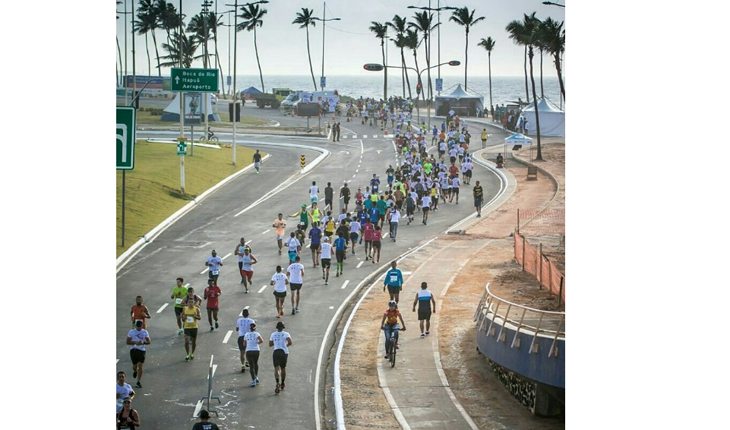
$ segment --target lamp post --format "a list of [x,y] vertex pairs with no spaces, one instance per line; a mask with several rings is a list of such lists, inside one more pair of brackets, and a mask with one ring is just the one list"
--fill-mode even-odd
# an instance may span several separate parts
[[338,21],[342,19],[338,17],[334,18],[326,19],[326,2],[323,2],[323,18],[316,17],[312,17],[312,19],[322,22],[323,34],[322,62],[321,77],[320,83],[320,87],[324,90],[326,82],[324,71],[325,57],[325,26],[327,21]]
[[[205,39],[203,49],[204,47],[204,68],[208,68],[208,51],[207,47],[208,37],[207,24],[206,24],[208,17],[208,9],[213,3],[212,1],[204,0],[201,6],[203,15],[203,31]],[[206,142],[208,141],[208,136],[209,116],[208,105],[209,95],[206,91],[203,95],[204,113],[205,117],[204,122],[204,130],[203,135]]]
[[[426,7],[408,6],[408,8],[413,9],[417,9],[437,12],[438,23],[437,26],[438,30],[437,35],[437,62],[441,64],[440,51],[440,32],[441,26],[440,15],[440,11],[445,10],[456,10],[459,8],[446,6],[444,7],[440,7],[440,0],[437,0],[437,8]],[[438,79],[441,79],[440,71],[440,67],[438,67]],[[429,40],[430,38],[430,28],[429,30]],[[440,91],[438,91],[438,95],[440,95]]]
[[223,26],[228,27],[228,46],[227,77],[227,82],[228,89],[227,93],[230,94],[231,86],[231,75],[230,71],[231,61],[231,39],[230,34],[231,34],[230,30],[233,26],[230,22],[230,13],[234,13],[236,10],[228,10],[219,14],[220,18],[226,14],[228,14],[227,21],[228,19],[228,24],[220,24]]
[[[234,68],[233,75],[233,107],[232,116],[233,126],[232,149],[232,164],[236,166],[236,126],[237,124],[236,117],[238,102],[238,95],[236,91],[236,74],[237,40],[237,14],[234,13],[234,57],[233,64]],[[240,5],[241,8],[252,5],[268,3],[268,0],[259,0],[261,1],[251,2]],[[239,7],[238,0],[235,0],[234,5],[226,4],[226,6],[233,6],[236,13]]]

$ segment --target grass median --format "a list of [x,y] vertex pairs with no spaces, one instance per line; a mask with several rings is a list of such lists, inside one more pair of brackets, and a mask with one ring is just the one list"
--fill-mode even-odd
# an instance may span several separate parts
[[231,147],[211,148],[196,146],[193,151],[193,156],[185,156],[185,195],[180,192],[180,157],[176,155],[176,144],[149,142],[145,140],[137,140],[135,147],[135,162],[134,169],[126,172],[125,203],[125,239],[122,247],[122,171],[117,171],[117,201],[116,256],[120,255],[158,224],[199,195],[223,179],[251,164],[254,150],[239,145],[236,150],[237,166],[232,166],[232,151]]

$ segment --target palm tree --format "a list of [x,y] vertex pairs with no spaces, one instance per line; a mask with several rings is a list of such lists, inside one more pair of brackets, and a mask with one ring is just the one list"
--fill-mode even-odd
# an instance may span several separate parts
[[193,16],[187,26],[187,32],[192,33],[191,38],[195,40],[198,46],[203,46],[203,67],[208,69],[208,58],[209,56],[207,48],[207,43],[210,38],[211,30],[207,24],[205,13],[201,12],[201,13]]
[[524,14],[523,20],[517,28],[521,28],[521,33],[517,34],[512,33],[511,27],[516,28],[513,24],[518,21],[513,21],[507,26],[507,30],[517,37],[513,38],[520,41],[519,44],[523,44],[527,47],[530,67],[530,76],[533,98],[533,103],[535,115],[537,135],[537,152],[536,161],[543,161],[541,153],[541,140],[539,114],[538,110],[532,60],[534,55],[533,48],[538,42],[539,38],[539,30],[541,21],[535,17],[535,11],[530,15]]
[[[400,49],[402,64],[401,63],[402,71],[402,95],[405,99],[405,86],[408,79],[404,54],[402,39],[407,28],[407,19],[395,14],[391,22],[387,22],[386,25],[394,30],[396,34],[396,38],[393,43]],[[409,96],[410,94],[410,84],[408,81],[409,89]]]
[[182,59],[182,68],[190,68],[194,60],[204,57],[201,55],[195,56],[199,44],[195,37],[188,37],[183,31],[182,35],[179,31],[175,31],[171,36],[169,44],[165,43],[162,44],[162,48],[168,52],[168,55],[161,57],[164,59],[169,60],[161,64],[161,67],[177,67]]
[[184,27],[184,20],[183,22],[174,5],[163,0],[158,0],[155,4],[155,13],[158,19],[159,27],[165,30],[167,37],[168,45],[171,45],[171,31],[175,31],[179,35],[180,31],[180,27]]
[[236,27],[235,31],[239,31],[245,29],[248,31],[253,31],[255,51],[260,77],[262,92],[265,92],[265,90],[260,62],[257,45],[257,38],[256,27],[261,27],[263,23],[262,17],[267,13],[267,9],[260,8],[258,4],[254,5],[248,3],[247,7],[242,7],[241,9],[242,13],[238,17],[244,20]]
[[151,67],[149,57],[149,51],[147,41],[147,33],[151,33],[156,54],[158,74],[161,77],[160,58],[155,32],[160,26],[160,11],[157,5],[151,0],[140,0],[138,12],[138,34],[145,34],[146,47],[148,55],[148,68],[151,76]]
[[432,26],[433,14],[426,11],[415,13],[414,17],[415,21],[410,23],[409,26],[423,33],[424,48],[427,66],[427,74],[429,94],[429,100],[432,96],[432,86],[430,74],[429,37],[428,38],[430,31],[436,28],[438,24]]
[[383,62],[384,80],[384,100],[388,101],[387,100],[387,71],[384,45],[388,27],[387,24],[382,24],[372,20],[369,30],[373,32],[376,38],[380,39],[381,50]]
[[486,39],[482,38],[478,45],[479,46],[483,46],[488,53],[489,79],[489,84],[490,106],[490,113],[494,116],[493,112],[494,110],[492,99],[492,94],[491,71],[491,53],[495,45],[495,41],[490,36]]
[[215,13],[209,13],[207,17],[206,25],[210,28],[213,34],[214,45],[215,55],[215,61],[219,70],[221,82],[220,91],[222,93],[224,88],[223,71],[222,66],[218,52],[217,39],[217,30],[219,26],[223,25],[222,20],[223,20],[222,15],[216,16]]
[[509,38],[513,39],[515,44],[522,45],[524,46],[524,65],[525,87],[527,102],[529,103],[528,77],[527,68],[527,44],[523,39],[525,31],[524,27],[522,22],[516,20],[511,22],[507,25],[506,29],[510,34]]
[[466,6],[455,10],[450,18],[450,20],[460,25],[464,26],[466,42],[465,47],[465,63],[464,74],[465,72],[464,90],[467,91],[467,81],[468,59],[468,39],[470,28],[473,25],[485,19],[485,17],[474,18],[475,10],[470,11]]
[[[417,76],[420,78],[420,71],[417,60],[417,49],[420,43],[417,31],[408,29],[403,39],[403,44],[405,48],[411,49],[413,54]],[[417,85],[421,84],[422,85],[419,78],[419,82],[417,82]],[[410,83],[409,86],[409,96],[411,96],[410,91]],[[421,94],[423,94],[423,91],[421,87]],[[418,99],[418,93],[417,96]]]
[[317,91],[317,87],[313,72],[311,58],[308,27],[310,26],[315,27],[316,22],[313,18],[313,10],[306,8],[302,8],[302,11],[297,13],[296,17],[292,24],[300,24],[299,28],[305,28],[306,30],[307,50],[309,62],[310,70],[315,91]]
[[565,93],[562,75],[561,62],[560,58],[565,48],[565,31],[563,28],[563,22],[559,23],[559,24],[551,18],[547,18],[540,26],[540,40],[545,49],[548,53],[553,55],[555,65],[559,81],[562,97],[565,98]]

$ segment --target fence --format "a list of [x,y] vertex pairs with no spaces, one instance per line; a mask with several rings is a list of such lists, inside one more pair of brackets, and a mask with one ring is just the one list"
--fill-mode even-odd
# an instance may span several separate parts
[[515,232],[514,237],[514,252],[515,258],[522,266],[523,270],[535,276],[539,282],[540,288],[544,287],[559,298],[559,305],[565,304],[565,279],[563,274],[549,258],[542,253],[542,244],[538,247],[529,244],[523,235],[519,232]]

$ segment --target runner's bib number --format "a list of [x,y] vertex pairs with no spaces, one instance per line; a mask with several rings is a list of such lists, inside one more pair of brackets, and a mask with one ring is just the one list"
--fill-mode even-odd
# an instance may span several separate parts
[[186,318],[186,322],[190,323],[194,323],[195,318],[192,316],[187,316]]
[[218,275],[219,275],[219,270],[213,270],[211,271],[212,275],[215,275],[213,276]]
[[175,304],[177,305],[182,304],[182,298],[176,298],[175,300]]
[[390,282],[392,283],[396,283],[398,279],[397,275],[390,275]]

